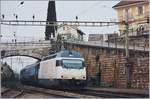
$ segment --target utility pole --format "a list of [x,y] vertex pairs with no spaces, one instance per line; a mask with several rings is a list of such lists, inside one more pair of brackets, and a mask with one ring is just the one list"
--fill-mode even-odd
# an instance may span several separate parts
[[[2,36],[1,31],[0,32],[0,69],[2,65],[1,58],[1,38]],[[1,30],[1,24],[0,25],[0,30]],[[1,2],[0,0],[0,4],[1,6]],[[1,21],[1,17],[0,15],[0,19]],[[1,11],[0,14],[1,16]],[[1,70],[0,72],[1,74]],[[4,15],[3,16],[4,18]]]
[[128,41],[129,27],[128,19],[129,15],[128,17],[129,12],[128,14],[128,9],[126,9],[125,23],[125,29],[126,27],[125,36],[125,50],[126,58],[125,56],[126,61],[125,59],[126,70],[126,74],[127,80],[126,78],[127,82],[127,88],[130,87],[131,87],[131,82],[129,81],[131,81],[130,77],[131,75],[130,74],[131,70],[131,66],[129,64],[129,45]]
[[127,22],[125,23],[126,27],[125,40],[125,46],[126,58],[130,57],[129,56],[129,49],[128,36],[129,30],[128,32],[129,26],[128,22]]
[[127,30],[129,30],[128,17],[128,10],[126,10],[126,14],[125,18],[126,16],[125,21],[125,28],[126,26],[125,35],[125,46],[126,58],[130,57],[129,56],[129,50],[128,37],[129,31]]
[[[2,51],[1,46],[1,41],[2,35],[0,31],[0,68],[2,66],[1,57],[2,59],[1,54]],[[0,25],[0,27],[1,27],[1,26]]]

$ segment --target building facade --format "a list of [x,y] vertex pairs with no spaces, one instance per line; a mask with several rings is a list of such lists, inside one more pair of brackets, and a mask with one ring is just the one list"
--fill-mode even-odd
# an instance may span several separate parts
[[[121,22],[126,21],[128,18],[129,28],[129,36],[135,36],[147,33],[150,31],[148,30],[149,24],[149,4],[148,0],[147,1],[145,0],[140,0],[142,1],[136,0],[131,0],[127,1],[123,0],[119,2],[119,3],[112,7],[117,10],[118,21]],[[120,34],[123,35],[124,33],[125,28],[126,30],[125,25],[121,24],[120,24],[119,26]]]
[[79,29],[75,26],[74,27],[72,26],[73,27],[66,25],[62,25],[64,26],[58,27],[57,34],[58,35],[60,35],[63,40],[68,41],[83,41],[83,36],[86,34],[84,33]]
[[104,41],[104,37],[103,36],[105,35],[101,34],[89,34],[88,41]]
[[89,42],[94,41],[103,42],[107,42],[109,40],[114,39],[118,37],[118,34],[117,33],[113,33],[111,34],[89,34],[88,41],[91,41]]

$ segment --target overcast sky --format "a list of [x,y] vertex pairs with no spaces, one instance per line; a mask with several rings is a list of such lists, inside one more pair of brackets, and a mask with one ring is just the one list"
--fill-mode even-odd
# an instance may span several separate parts
[[[57,20],[67,20],[74,21],[76,16],[78,16],[80,21],[107,21],[114,20],[114,18],[117,22],[117,12],[111,7],[113,6],[119,2],[120,1],[56,1],[56,8]],[[1,14],[3,14],[5,15],[5,19],[9,19],[11,20],[16,18],[12,15],[15,14],[19,15],[18,16],[18,19],[22,20],[23,19],[28,20],[32,20],[33,13],[35,16],[35,20],[46,20],[47,16],[47,13],[48,1],[24,1],[24,3],[23,5],[19,5],[21,1],[1,1]],[[45,27],[36,27],[18,26],[20,27],[14,26],[6,26],[2,25],[1,27],[1,31],[2,35],[3,35],[2,40],[9,41],[13,38],[13,33],[16,32],[17,37],[18,41],[23,40],[25,40],[44,39],[44,37]],[[113,33],[114,31],[118,31],[118,26],[115,26],[111,27],[105,27],[97,28],[83,27],[79,27],[82,31],[86,33],[86,37],[90,34],[94,33],[95,34],[104,34]]]

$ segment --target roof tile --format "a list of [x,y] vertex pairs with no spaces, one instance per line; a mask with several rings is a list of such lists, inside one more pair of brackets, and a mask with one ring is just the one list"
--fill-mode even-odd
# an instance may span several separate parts
[[133,4],[136,3],[147,2],[149,1],[143,0],[123,0],[121,1],[115,5],[114,4],[113,8],[125,5]]

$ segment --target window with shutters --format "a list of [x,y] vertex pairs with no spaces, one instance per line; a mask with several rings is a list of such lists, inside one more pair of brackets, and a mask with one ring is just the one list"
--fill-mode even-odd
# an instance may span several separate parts
[[140,5],[138,7],[138,14],[139,16],[143,15],[143,7],[144,6]]

